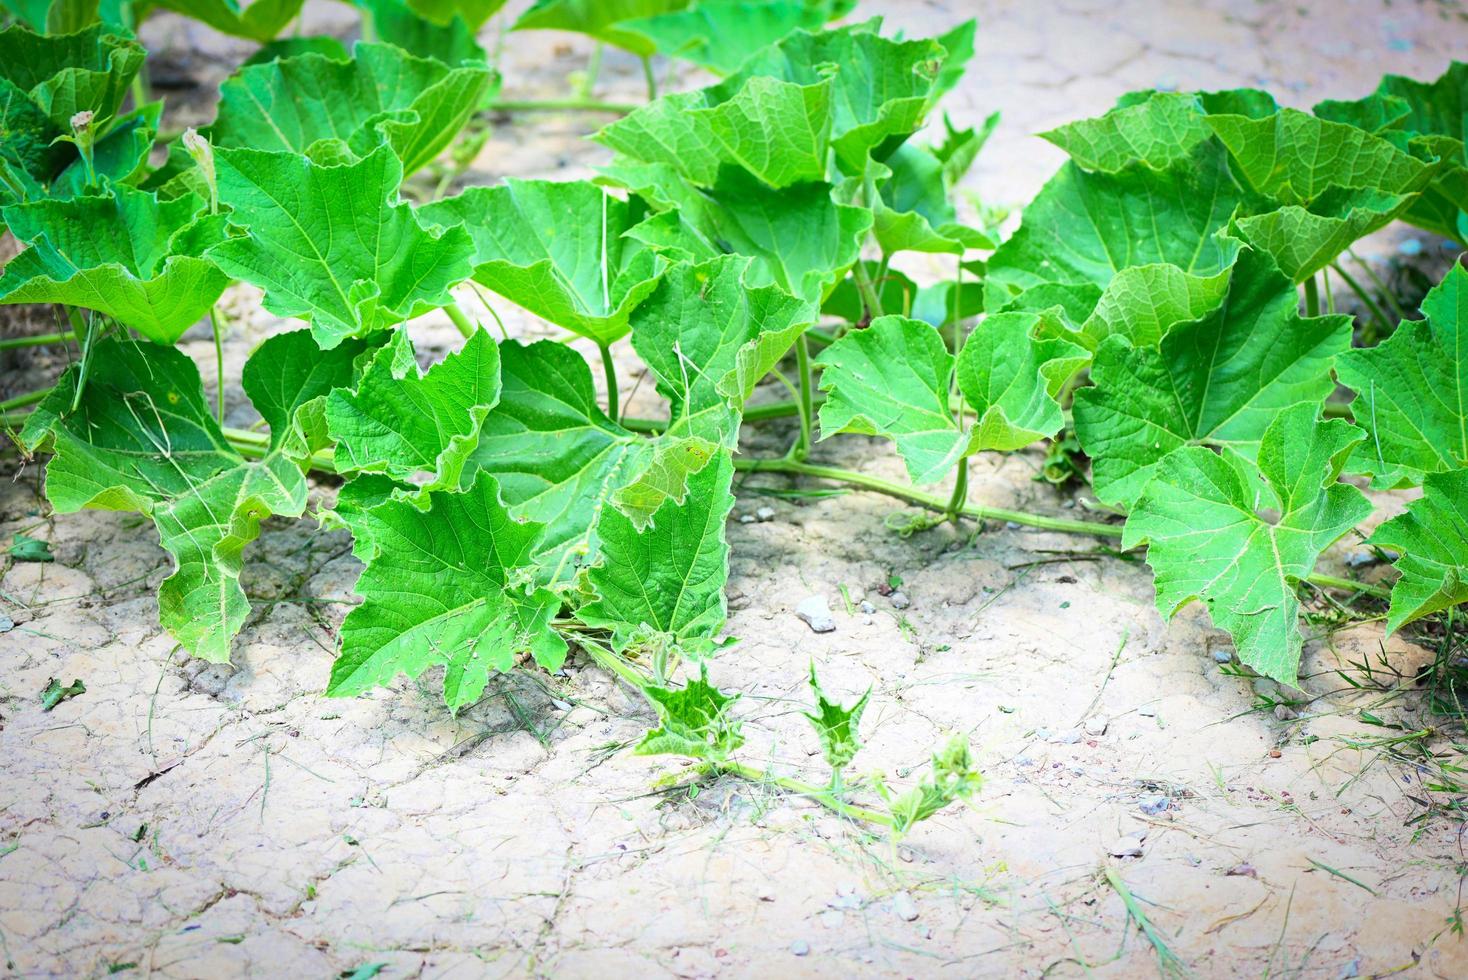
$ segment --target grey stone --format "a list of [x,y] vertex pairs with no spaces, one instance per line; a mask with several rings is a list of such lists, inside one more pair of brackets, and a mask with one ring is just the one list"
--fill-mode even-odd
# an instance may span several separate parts
[[756,519],[761,522],[767,522],[773,520],[776,514],[775,510],[769,506],[761,506],[756,510],[755,515]]
[[869,615],[875,614],[876,610],[876,606],[868,600],[863,599],[860,603],[859,606],[860,611],[864,614]]
[[802,957],[807,956],[810,952],[810,944],[804,940],[795,940],[790,947],[790,952],[797,957]]
[[1231,662],[1233,658],[1232,652],[1224,649],[1215,649],[1212,653],[1213,660],[1220,664],[1227,664]]
[[1171,801],[1166,795],[1156,795],[1141,799],[1139,806],[1141,812],[1150,816],[1157,816],[1168,810],[1171,805]]
[[893,607],[900,610],[908,608],[911,604],[910,600],[901,590],[890,593],[889,600]]
[[1110,845],[1108,852],[1111,856],[1120,858],[1129,857],[1140,857],[1143,853],[1143,837],[1136,835],[1127,835],[1119,838]]
[[1090,736],[1101,736],[1105,734],[1108,728],[1109,721],[1107,717],[1103,716],[1094,716],[1086,721],[1084,725],[1085,733]]
[[1284,721],[1297,720],[1300,716],[1298,711],[1289,705],[1283,704],[1277,704],[1274,709],[1274,715],[1277,720]]
[[1049,740],[1056,744],[1078,744],[1083,738],[1082,731],[1078,728],[1074,728],[1058,734]]
[[825,597],[817,595],[812,595],[800,601],[795,608],[795,614],[811,628],[815,633],[825,633],[834,631],[837,627]]
[[742,524],[750,524],[755,522],[756,519],[753,515],[745,514],[739,517],[739,522]]

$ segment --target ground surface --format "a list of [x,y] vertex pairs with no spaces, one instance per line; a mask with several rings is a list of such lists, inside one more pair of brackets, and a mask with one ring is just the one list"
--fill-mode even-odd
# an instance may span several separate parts
[[[653,780],[677,766],[622,751],[649,723],[633,696],[578,659],[559,677],[512,675],[457,721],[445,716],[430,679],[347,702],[320,698],[358,567],[343,536],[305,522],[270,524],[252,550],[245,583],[260,610],[239,639],[232,669],[185,660],[158,627],[154,588],[168,568],[152,530],[127,514],[46,515],[37,469],[7,463],[0,489],[0,537],[22,529],[53,542],[57,564],[0,566],[0,610],[18,625],[0,636],[0,928],[5,967],[21,975],[98,975],[123,967],[158,976],[319,976],[385,962],[384,975],[816,976],[1145,975],[1159,968],[1104,869],[1128,888],[1182,964],[1199,975],[1468,976],[1468,945],[1450,930],[1464,858],[1455,823],[1428,814],[1434,771],[1394,761],[1358,708],[1412,732],[1435,723],[1405,680],[1430,654],[1363,624],[1311,641],[1301,716],[1254,709],[1259,694],[1215,660],[1229,645],[1194,609],[1164,625],[1144,566],[1090,554],[1094,541],[995,526],[974,538],[946,528],[902,539],[886,527],[895,502],[869,494],[789,498],[780,480],[743,483],[736,515],[773,506],[772,521],[731,524],[730,648],[714,668],[717,683],[742,692],[749,762],[820,779],[801,709],[808,661],[843,698],[874,686],[858,768],[913,780],[947,730],[970,732],[988,781],[974,808],[945,811],[897,848],[811,804],[730,779],[690,793],[652,793]],[[1384,70],[1434,76],[1468,41],[1468,26],[1445,3],[881,3],[863,4],[912,32],[935,33],[971,11],[981,16],[979,53],[950,111],[965,126],[998,107],[1006,118],[969,185],[994,205],[1025,200],[1060,157],[1028,133],[1102,109],[1132,87],[1266,85],[1294,104],[1365,94]],[[600,160],[583,117],[538,115],[498,129],[473,176],[582,176]],[[575,38],[520,36],[503,51],[507,95],[557,95],[588,52]],[[154,78],[213,82],[248,51],[162,17],[147,27],[164,60]],[[1085,504],[1031,480],[1038,459],[1023,455],[981,464],[971,493],[979,503],[1081,514]],[[876,442],[845,436],[822,445],[817,457],[899,478],[894,456]],[[260,339],[281,327],[238,290],[228,356],[233,372]],[[40,357],[7,363],[0,398],[43,384],[59,366]],[[830,598],[839,628],[817,637],[793,616],[794,604],[813,592]],[[610,98],[637,96],[636,63],[609,55],[601,87]],[[49,678],[84,679],[88,692],[44,715],[36,697]],[[442,354],[457,336],[432,317],[413,328],[424,349]],[[208,103],[176,89],[179,122],[208,120]],[[746,452],[782,449],[788,430],[748,431]],[[875,589],[895,573],[912,605],[899,611]],[[347,7],[312,8],[320,25],[349,27]],[[1119,837],[1141,833],[1140,857],[1109,857]],[[184,346],[207,365],[213,351],[201,332]],[[231,422],[249,424],[249,406],[230,390]],[[848,614],[841,589],[878,610]],[[1350,540],[1326,564],[1340,573]]]

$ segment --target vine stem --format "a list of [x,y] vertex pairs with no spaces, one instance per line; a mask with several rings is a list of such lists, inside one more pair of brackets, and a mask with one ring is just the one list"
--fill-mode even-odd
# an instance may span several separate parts
[[868,320],[882,316],[883,312],[879,296],[863,262],[859,260],[852,268],[854,280],[868,315]]
[[1304,281],[1304,291],[1306,315],[1310,317],[1315,317],[1319,315],[1320,311],[1318,284],[1313,274]]
[[1337,576],[1316,573],[1312,573],[1307,579],[1310,584],[1323,588],[1328,588],[1346,592],[1365,594],[1382,599],[1390,599],[1390,590],[1384,587]]
[[968,457],[963,457],[958,462],[957,471],[954,489],[946,511],[947,519],[956,523],[967,502],[968,490]]
[[641,59],[645,81],[647,86],[648,102],[658,99],[658,88],[655,74],[652,62],[651,56],[647,55],[643,55]]
[[850,804],[836,797],[830,788],[819,786],[789,777],[781,777],[735,761],[710,763],[710,768],[757,783],[769,784],[813,800],[843,816],[892,829],[895,824],[889,815],[871,809]]
[[456,303],[451,303],[443,308],[448,317],[465,339],[472,338],[478,329]]
[[813,419],[812,376],[808,342],[803,333],[797,340],[796,347],[799,388],[798,412],[800,423],[800,437],[791,454],[792,458],[798,461],[804,461],[808,455],[812,446],[813,434]]
[[609,344],[599,343],[599,347],[607,391],[607,415],[614,421],[618,420],[619,410],[619,392],[615,366],[611,353]]
[[14,349],[55,344],[65,344],[73,341],[75,337],[73,332],[68,331],[0,339],[0,350]]
[[221,426],[224,421],[225,407],[224,384],[224,362],[222,346],[222,330],[216,304],[210,307],[209,314],[213,335],[216,358],[217,386],[217,419]]
[[0,412],[3,412],[32,405],[40,402],[52,392],[52,387],[31,392],[0,402]]
[[508,113],[521,112],[591,112],[626,115],[640,107],[634,104],[609,102],[591,98],[568,98],[551,100],[497,100],[488,104],[488,110]]
[[1354,252],[1348,248],[1346,252],[1363,270],[1377,288],[1399,322],[1409,319],[1406,314],[1387,285],[1373,269],[1369,263],[1356,256]]
[[1380,307],[1354,277],[1349,274],[1338,262],[1331,262],[1330,267],[1356,295],[1380,323],[1384,329],[1389,329],[1392,324]]

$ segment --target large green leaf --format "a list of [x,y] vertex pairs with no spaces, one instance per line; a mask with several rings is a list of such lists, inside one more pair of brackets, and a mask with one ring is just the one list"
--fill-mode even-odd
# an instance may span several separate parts
[[725,619],[724,587],[728,574],[728,549],[724,527],[734,501],[730,490],[733,468],[729,454],[723,453],[691,478],[685,502],[667,501],[658,511],[650,528],[640,531],[625,515],[614,509],[603,510],[597,531],[601,539],[602,562],[589,570],[586,580],[595,597],[577,611],[585,623],[610,629],[619,650],[635,637],[653,634],[670,638],[691,653],[705,651]]
[[142,46],[134,40],[117,35],[105,25],[96,24],[72,34],[40,35],[18,24],[0,31],[0,93],[12,88],[24,94],[49,123],[55,134],[71,133],[73,116],[86,110],[94,114],[94,125],[99,126],[115,117],[145,56]]
[[1198,319],[1219,306],[1228,291],[1232,270],[1227,269],[1210,276],[1195,276],[1167,263],[1127,267],[1115,275],[1080,326],[1076,341],[1093,352],[1112,334],[1120,335],[1135,347],[1156,346],[1175,324]]
[[813,304],[795,298],[777,286],[747,286],[745,279],[751,260],[737,256],[723,256],[697,265],[681,264],[669,271],[632,318],[632,345],[657,377],[657,390],[669,400],[673,418],[681,418],[731,404],[740,410],[756,386],[788,352],[798,336],[817,319]]
[[1468,600],[1468,468],[1426,475],[1423,497],[1408,504],[1406,512],[1382,524],[1369,540],[1374,545],[1398,549],[1403,554],[1394,565],[1402,575],[1393,586],[1387,628],[1392,632],[1407,623]]
[[469,276],[473,243],[461,228],[430,232],[420,225],[408,204],[395,202],[402,169],[394,153],[382,146],[357,162],[335,166],[321,165],[297,154],[249,150],[220,150],[216,152],[220,199],[232,208],[231,221],[249,232],[215,245],[207,254],[227,273],[264,289],[263,305],[275,315],[307,319],[320,345],[331,349],[345,337],[366,336],[452,302],[449,290]]
[[656,50],[654,43],[640,31],[623,29],[622,22],[655,16],[687,7],[691,0],[537,0],[514,23],[511,30],[550,29],[582,33],[642,56],[651,56]]
[[478,699],[492,670],[507,671],[526,653],[547,669],[559,669],[568,648],[549,623],[560,607],[559,597],[545,589],[527,590],[515,582],[519,569],[527,563],[541,533],[542,525],[514,520],[500,500],[498,483],[484,472],[464,491],[437,491],[426,494],[426,502],[388,499],[371,508],[373,551],[356,587],[364,602],[348,614],[341,628],[341,647],[327,691],[328,696],[350,696],[390,682],[399,673],[415,678],[431,666],[444,665],[444,699],[455,710]]
[[471,188],[457,197],[423,206],[417,213],[423,223],[462,227],[473,238],[474,280],[554,324],[607,345],[627,333],[629,315],[654,287],[664,263],[653,253],[624,235],[637,222],[630,204],[585,181],[561,182],[510,179],[500,186]]
[[4,222],[16,237],[32,245],[8,264],[0,278],[0,303],[59,303],[103,313],[156,343],[171,344],[207,313],[228,283],[228,277],[203,252],[223,239],[224,217],[201,213],[203,202],[191,195],[160,203],[155,194],[119,185],[105,195],[40,201],[3,208]]
[[1403,219],[1427,230],[1463,242],[1468,240],[1468,223],[1463,216],[1468,210],[1468,153],[1465,149],[1468,121],[1468,63],[1454,61],[1436,81],[1424,82],[1397,75],[1385,75],[1375,93],[1357,102],[1325,102],[1314,107],[1317,115],[1334,121],[1356,125],[1418,155],[1442,158],[1432,182],[1402,215]]
[[1213,275],[1231,263],[1238,242],[1220,234],[1245,197],[1228,170],[1226,154],[1213,142],[1198,144],[1192,155],[1158,171],[1138,161],[1113,174],[1085,171],[1073,162],[1065,164],[1025,209],[1021,226],[989,259],[987,281],[991,309],[1000,309],[1025,290],[1049,283],[1093,284],[1104,289],[1118,271],[1134,265],[1169,263],[1192,275]]
[[263,43],[272,40],[300,13],[305,0],[150,0],[155,4],[199,20],[223,33]]
[[407,5],[418,15],[435,24],[449,25],[456,19],[462,20],[472,31],[477,31],[488,19],[505,5],[506,0],[407,0]]
[[481,422],[498,401],[500,385],[499,349],[486,331],[477,331],[462,348],[420,376],[411,345],[403,331],[395,333],[392,341],[375,355],[354,390],[340,388],[330,394],[324,411],[330,437],[336,442],[335,463],[342,472],[380,473],[405,481],[422,472],[433,476],[422,488],[437,489],[458,485],[465,462],[477,445]]
[[[685,188],[676,208],[653,216],[630,230],[628,235],[677,260],[703,261],[731,252],[757,259],[747,279],[750,285],[774,283],[796,296],[816,303],[828,294],[856,261],[872,220],[870,210],[835,203],[826,183],[799,184],[775,191],[742,171],[727,168],[719,183],[710,189]],[[633,185],[641,193],[648,189]]]
[[[231,641],[249,614],[250,604],[239,583],[244,549],[257,535],[260,522],[269,515],[300,516],[306,504],[306,483],[299,464],[273,448],[261,462],[247,462],[227,442],[213,417],[194,363],[175,349],[149,344],[103,340],[92,351],[90,372],[76,408],[72,408],[81,369],[73,366],[27,424],[21,439],[34,449],[48,438],[54,454],[46,469],[48,500],[61,513],[87,508],[137,511],[152,519],[176,567],[159,588],[160,621],[192,655],[219,662],[228,661]],[[350,384],[352,367],[349,359],[324,357],[305,332],[268,339],[254,355],[246,376],[279,375],[282,364],[299,358],[320,359],[315,371],[296,375],[294,386],[280,379],[261,402],[273,423],[294,425],[287,417],[337,384]]]
[[471,63],[450,67],[436,60],[415,57],[392,44],[357,44],[347,63],[313,53],[245,67],[221,85],[218,116],[207,132],[216,146],[303,153],[322,140],[341,141],[357,156],[367,155],[383,138],[402,161],[403,174],[412,175],[446,148],[473,112],[483,104],[497,79],[485,65]]
[[1320,421],[1316,404],[1297,404],[1278,413],[1263,435],[1256,466],[1234,451],[1188,446],[1166,455],[1127,519],[1122,546],[1148,545],[1147,559],[1154,571],[1158,609],[1169,619],[1190,600],[1203,600],[1215,625],[1232,634],[1241,662],[1260,673],[1294,686],[1302,647],[1295,587],[1310,574],[1321,551],[1372,512],[1370,502],[1353,486],[1336,482],[1345,460],[1364,434],[1343,420]]
[[450,9],[452,4],[435,4],[433,0],[426,0],[427,5],[444,7],[447,14],[441,21],[427,16],[417,8],[425,5],[424,0],[351,0],[361,10],[364,21],[370,18],[378,38],[421,58],[431,58],[448,65],[458,65],[466,61],[487,62],[487,55],[475,38],[477,26],[467,24],[461,12]]
[[[928,483],[943,479],[959,459],[984,450],[1015,450],[1058,431],[1065,422],[1055,394],[1086,360],[1084,350],[1062,339],[1037,339],[1041,316],[1017,312],[990,315],[972,332],[956,360],[949,352],[940,334],[926,323],[898,316],[878,317],[866,329],[850,332],[822,353],[816,364],[822,368],[821,386],[829,395],[819,411],[822,439],[842,431],[878,435],[893,439],[915,483]],[[978,418],[971,428],[955,417],[950,402],[957,370],[956,386]]]
[[1142,492],[1160,460],[1184,445],[1228,446],[1251,458],[1270,421],[1282,410],[1299,402],[1318,406],[1334,387],[1328,371],[1335,356],[1349,348],[1351,336],[1349,316],[1301,317],[1296,289],[1263,252],[1247,249],[1240,252],[1222,301],[1202,318],[1174,325],[1156,345],[1132,346],[1124,335],[1112,334],[1098,348],[1090,374],[1096,386],[1077,391],[1074,407],[1076,430],[1083,447],[1094,458],[1093,479],[1097,497],[1108,503],[1131,504]]
[[855,5],[855,0],[695,0],[685,8],[622,21],[616,25],[619,31],[643,36],[659,53],[687,60],[718,73],[727,75],[737,70],[750,55],[799,29],[814,30],[848,13]]
[[1352,462],[1352,470],[1373,474],[1375,486],[1384,487],[1420,484],[1427,474],[1468,467],[1468,269],[1456,264],[1422,302],[1423,319],[1403,321],[1390,338],[1373,348],[1352,350],[1339,355],[1336,366],[1340,381],[1357,393],[1352,405],[1353,417],[1370,435]]

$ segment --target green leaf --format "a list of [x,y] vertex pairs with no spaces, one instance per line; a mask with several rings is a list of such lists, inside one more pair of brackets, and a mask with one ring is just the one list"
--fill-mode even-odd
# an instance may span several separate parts
[[1082,324],[1076,341],[1093,352],[1111,335],[1120,335],[1135,347],[1156,346],[1175,324],[1201,318],[1219,306],[1227,294],[1231,278],[1231,268],[1209,276],[1192,275],[1175,266],[1163,263],[1129,267],[1117,272]]
[[[21,441],[33,450],[49,435],[54,455],[47,467],[46,495],[58,513],[88,508],[137,511],[153,520],[176,568],[159,588],[160,621],[191,655],[218,662],[228,661],[231,641],[250,613],[249,602],[239,583],[244,549],[257,536],[260,522],[270,515],[300,516],[306,504],[306,482],[298,464],[275,451],[258,463],[247,462],[228,444],[213,417],[194,363],[174,348],[104,339],[93,348],[90,373],[75,412],[71,410],[80,368],[73,366],[27,422]],[[278,419],[278,406],[298,402],[305,393],[351,382],[350,365],[343,365],[337,378],[319,374],[303,379],[301,394],[289,394],[282,385],[267,406]],[[278,360],[282,343],[293,347],[297,342],[272,337],[255,356]]]
[[150,0],[158,5],[201,21],[223,33],[263,43],[272,40],[300,13],[305,0]]
[[992,249],[996,245],[985,234],[958,223],[955,210],[950,201],[953,191],[946,163],[932,151],[909,143],[898,148],[884,164],[872,164],[873,176],[878,178],[878,193],[873,202],[874,225],[873,233],[884,255],[890,255],[900,251],[963,254],[971,249]]
[[855,6],[855,0],[696,0],[684,9],[620,21],[617,30],[643,36],[658,53],[687,60],[717,73],[726,75],[736,71],[750,55],[799,29],[814,30],[847,13]]
[[1468,467],[1468,270],[1456,264],[1422,302],[1423,319],[1403,321],[1394,333],[1377,347],[1342,352],[1336,364],[1339,381],[1357,393],[1351,409],[1355,419],[1370,435],[1351,464],[1352,471],[1372,474],[1377,488],[1421,484],[1427,474]]
[[586,181],[562,182],[510,179],[500,186],[471,188],[457,197],[424,206],[417,211],[421,222],[449,227],[462,226],[473,239],[474,280],[544,319],[602,344],[609,344],[627,333],[629,313],[653,290],[664,263],[652,252],[624,236],[637,219],[630,205]]
[[362,337],[452,302],[449,290],[469,276],[473,244],[461,228],[434,233],[422,228],[409,205],[395,202],[401,171],[397,158],[384,146],[355,163],[326,167],[294,154],[246,150],[216,151],[220,199],[233,209],[229,219],[249,232],[215,245],[207,254],[227,273],[264,289],[263,306],[278,316],[307,319],[320,346],[329,349],[348,337]]
[[586,581],[595,598],[581,606],[577,614],[589,625],[610,628],[616,648],[623,648],[635,634],[664,634],[692,653],[704,650],[725,621],[724,587],[728,574],[728,549],[724,525],[734,502],[730,489],[734,466],[727,453],[720,453],[715,461],[688,478],[688,494],[681,504],[670,499],[657,511],[650,527],[643,532],[619,510],[604,509],[597,528],[601,540],[602,562],[588,570]]
[[299,461],[330,445],[325,416],[327,396],[335,389],[350,386],[356,377],[358,361],[372,349],[367,342],[349,339],[329,351],[320,350],[308,329],[276,334],[260,345],[246,362],[241,373],[241,386],[268,427],[270,435],[269,449],[282,452],[289,458]]
[[740,696],[724,694],[708,682],[705,662],[701,667],[700,677],[676,689],[649,685],[642,688],[658,713],[660,725],[646,734],[634,751],[639,755],[667,754],[714,762],[723,762],[744,743],[740,721],[730,716],[730,709]]
[[314,36],[288,37],[270,41],[264,44],[253,54],[239,64],[241,68],[310,54],[314,54],[343,62],[350,61],[352,56],[345,45],[335,37],[320,35]]
[[991,309],[1001,308],[1025,290],[1048,283],[1091,284],[1104,289],[1118,271],[1136,265],[1169,263],[1192,275],[1213,275],[1229,265],[1239,243],[1219,233],[1245,198],[1228,170],[1225,153],[1214,143],[1200,144],[1191,156],[1160,172],[1137,162],[1114,174],[1086,172],[1073,162],[1065,164],[1025,209],[1021,226],[989,259],[987,280]]
[[860,721],[871,695],[871,687],[848,709],[828,699],[821,687],[812,661],[810,667],[810,683],[816,702],[816,712],[804,714],[817,732],[825,759],[833,772],[838,774],[849,766],[861,746],[859,730]]
[[191,195],[160,203],[155,194],[117,185],[108,194],[63,200],[42,200],[3,208],[4,220],[18,239],[32,242],[31,247],[8,264],[0,278],[0,303],[59,303],[103,313],[154,342],[171,344],[210,310],[229,280],[204,251],[223,239],[224,218],[200,213],[202,201]]
[[18,533],[12,536],[12,543],[8,551],[9,556],[16,561],[39,563],[50,563],[55,561],[48,542],[34,538],[22,533]]
[[[985,318],[968,338],[957,360],[949,353],[939,333],[926,323],[898,316],[880,317],[864,329],[846,334],[816,360],[822,370],[821,389],[829,393],[819,412],[822,440],[841,431],[878,435],[893,439],[914,483],[930,483],[942,479],[960,459],[983,450],[1015,450],[1061,429],[1064,420],[1055,394],[1085,361],[1085,351],[1065,341],[1036,339],[1041,317],[1028,313],[1003,313]],[[971,429],[960,425],[949,406],[956,368],[958,388],[979,419]]]
[[133,39],[120,36],[105,25],[96,24],[72,34],[39,35],[24,26],[13,25],[0,32],[0,106],[10,90],[18,90],[43,115],[56,135],[71,133],[73,115],[88,110],[94,114],[93,126],[100,128],[116,116],[132,80],[144,62],[144,48]]
[[[363,12],[364,18],[371,18],[377,37],[421,58],[431,58],[448,65],[458,65],[466,61],[487,62],[487,55],[474,38],[480,22],[471,25],[465,22],[464,12],[453,9],[453,3],[438,3],[432,0],[352,0]],[[419,9],[425,6],[437,6],[445,8],[435,13],[448,15],[441,18],[428,16]],[[495,0],[495,7],[503,0]],[[472,2],[464,6],[475,6]]]
[[657,390],[669,400],[674,419],[730,404],[739,410],[758,384],[790,350],[795,341],[817,318],[812,304],[796,298],[777,286],[748,286],[744,280],[752,262],[740,256],[722,256],[697,265],[681,264],[672,268],[632,316],[632,345],[657,378]]
[[893,796],[879,776],[876,781],[876,789],[889,810],[894,838],[902,838],[918,823],[936,814],[953,802],[967,800],[982,788],[982,778],[971,755],[967,735],[954,734],[944,748],[932,756],[932,769],[918,786],[900,795]]
[[746,280],[752,286],[774,283],[795,296],[814,302],[828,294],[857,260],[862,242],[871,226],[871,213],[865,209],[834,203],[828,183],[799,184],[775,191],[740,170],[727,170],[718,185],[706,190],[689,189],[674,209],[655,215],[628,231],[628,236],[666,254],[671,260],[704,261],[731,252],[758,260]]
[[1370,502],[1354,487],[1336,482],[1345,459],[1364,435],[1344,420],[1321,421],[1315,404],[1295,404],[1277,413],[1261,438],[1257,467],[1235,452],[1188,446],[1165,456],[1129,516],[1122,541],[1125,549],[1148,544],[1147,561],[1154,570],[1158,609],[1169,619],[1188,601],[1202,599],[1215,625],[1231,633],[1241,662],[1260,673],[1290,685],[1296,684],[1302,641],[1298,621],[1300,605],[1294,588],[1311,573],[1320,552],[1372,512]]
[[1272,418],[1287,407],[1301,403],[1318,406],[1334,388],[1328,371],[1335,356],[1350,347],[1351,329],[1349,316],[1301,317],[1297,290],[1263,253],[1247,249],[1240,252],[1221,303],[1202,317],[1174,325],[1155,346],[1132,346],[1123,335],[1110,335],[1099,347],[1090,373],[1095,386],[1077,391],[1074,409],[1076,430],[1083,446],[1093,459],[1093,482],[1098,497],[1106,503],[1131,504],[1142,492],[1160,460],[1184,445],[1227,446],[1251,458]]
[[384,139],[401,161],[403,175],[412,175],[447,147],[475,110],[482,106],[496,83],[496,76],[483,64],[471,63],[450,67],[436,60],[416,57],[391,44],[359,43],[346,63],[314,53],[245,67],[221,85],[218,117],[207,133],[217,147],[305,153],[322,140],[339,140],[357,156],[365,156]]
[[1368,541],[1376,546],[1398,549],[1402,554],[1394,566],[1402,575],[1393,586],[1387,624],[1389,634],[1410,622],[1468,600],[1468,468],[1426,475],[1422,498],[1407,503],[1406,512],[1382,524]]
[[329,394],[324,411],[330,436],[336,441],[335,462],[341,472],[381,473],[405,481],[424,471],[433,475],[425,490],[457,486],[467,459],[477,446],[481,422],[498,401],[500,388],[500,350],[486,331],[477,331],[462,348],[420,375],[407,334],[400,331],[374,356],[354,390],[339,388]]
[[441,25],[449,25],[456,19],[461,20],[470,28],[476,32],[489,18],[503,7],[507,0],[407,0],[409,6],[415,13],[433,23]]
[[687,7],[691,0],[538,0],[514,22],[511,30],[547,29],[582,33],[640,56],[651,56],[656,50],[654,43],[639,31],[624,29],[622,22],[652,17]]
[[388,499],[371,508],[374,550],[355,588],[364,600],[342,623],[340,653],[332,668],[327,696],[350,696],[389,683],[400,673],[414,679],[431,666],[445,666],[444,699],[455,710],[479,699],[491,670],[509,671],[520,655],[530,655],[542,666],[554,671],[562,664],[568,647],[549,624],[561,605],[558,597],[545,589],[524,590],[514,580],[518,569],[527,562],[543,529],[538,524],[513,520],[500,500],[498,483],[484,472],[465,490],[427,492],[425,508],[417,501]]
[[[98,188],[120,184],[137,185],[147,174],[148,156],[153,147],[163,103],[155,102],[120,117],[111,125],[107,134],[98,140],[93,149],[93,172]],[[83,195],[88,192],[88,175],[84,162],[72,152],[65,167],[41,182],[48,184],[46,191],[50,197],[71,197]]]
[[86,689],[82,680],[78,678],[73,681],[71,685],[63,687],[57,679],[51,677],[39,696],[42,712],[49,712],[62,702],[86,693]]

